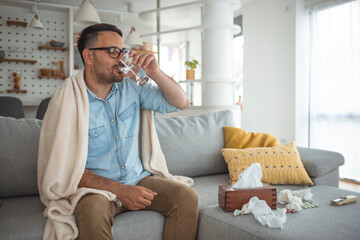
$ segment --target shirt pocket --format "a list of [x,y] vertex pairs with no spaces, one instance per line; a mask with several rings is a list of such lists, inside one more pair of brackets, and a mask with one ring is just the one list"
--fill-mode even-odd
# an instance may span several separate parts
[[125,132],[125,137],[133,137],[135,134],[137,128],[136,127],[136,119],[137,109],[136,102],[133,102],[132,104],[118,115],[118,121],[120,125],[119,127],[122,128],[124,128]]
[[114,145],[109,152],[99,157],[88,157],[87,160],[86,164],[86,168],[98,175],[109,178],[116,173],[119,175],[119,166],[116,161],[115,152],[116,146]]
[[89,128],[88,137],[88,157],[96,158],[101,156],[109,152],[110,150],[110,145],[108,139],[106,135],[105,126],[99,126],[101,127],[97,127],[90,129]]

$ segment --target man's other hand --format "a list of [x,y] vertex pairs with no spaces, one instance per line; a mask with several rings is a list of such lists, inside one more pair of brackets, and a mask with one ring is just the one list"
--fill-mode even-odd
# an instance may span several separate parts
[[125,185],[123,185],[123,186],[116,195],[123,205],[126,208],[133,211],[143,209],[147,206],[150,206],[152,201],[157,194],[149,189],[141,186]]

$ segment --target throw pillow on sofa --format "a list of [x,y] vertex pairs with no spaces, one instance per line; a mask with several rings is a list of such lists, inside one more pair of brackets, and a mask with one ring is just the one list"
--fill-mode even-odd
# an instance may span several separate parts
[[255,147],[268,147],[279,146],[280,144],[279,142],[273,135],[264,133],[255,133],[249,132],[249,133],[240,128],[225,126],[224,128],[223,126],[225,148],[234,148],[241,149]]
[[294,143],[293,143],[272,147],[261,147],[241,149],[224,148],[221,151],[228,166],[229,173],[231,184],[235,184],[238,180],[238,175],[248,167],[254,163],[259,163],[262,170],[262,182],[270,184],[285,184],[308,185],[313,185],[311,180],[306,171],[300,158],[299,153]]

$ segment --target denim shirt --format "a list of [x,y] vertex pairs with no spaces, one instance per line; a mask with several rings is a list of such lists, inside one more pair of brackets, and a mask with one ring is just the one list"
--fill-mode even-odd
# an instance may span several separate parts
[[178,111],[178,109],[167,102],[160,88],[151,84],[147,84],[142,87],[138,86],[131,79],[126,78],[121,82],[114,83],[112,89],[105,100],[99,98],[87,88],[90,110],[88,138],[88,152],[86,166],[87,169],[99,175],[122,183],[128,185],[135,185],[143,178],[150,175],[149,171],[144,170],[139,154],[138,142],[139,132],[140,109],[148,109],[156,112],[163,113]]

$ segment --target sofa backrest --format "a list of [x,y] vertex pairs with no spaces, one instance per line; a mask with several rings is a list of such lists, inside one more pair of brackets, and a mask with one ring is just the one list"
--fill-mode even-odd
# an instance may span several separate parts
[[183,175],[191,177],[201,176],[213,174],[228,173],[227,166],[221,154],[221,150],[224,146],[223,126],[235,126],[233,112],[229,110],[224,111],[214,112],[197,116],[183,117],[185,116],[169,117],[155,117],[155,123],[161,147],[167,161],[167,165],[170,173],[174,175]]
[[[175,175],[183,175],[191,177],[213,174],[227,173],[227,167],[220,151],[224,146],[223,133],[222,126],[234,126],[233,113],[230,111],[221,111],[198,116],[184,117],[155,117],[155,124],[162,149],[167,160],[169,172]],[[42,120],[30,118],[18,119],[0,116],[0,198],[20,196],[38,195],[37,180],[37,169],[38,147]]]
[[37,165],[38,147],[40,131],[42,121],[35,119],[17,119],[10,117],[0,117],[0,198],[9,197],[31,195],[38,195],[37,182]]

